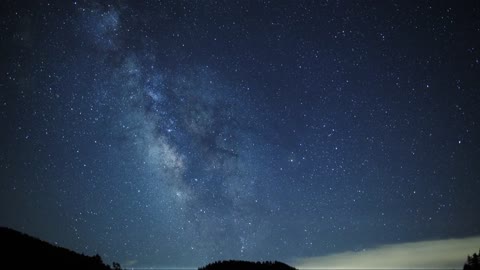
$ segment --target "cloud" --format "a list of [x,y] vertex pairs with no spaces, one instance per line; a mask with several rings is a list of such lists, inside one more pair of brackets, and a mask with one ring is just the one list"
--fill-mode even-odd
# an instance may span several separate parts
[[332,254],[323,256],[302,258],[295,260],[294,265],[298,268],[340,268],[344,269],[379,268],[385,269],[396,268],[444,268],[457,269],[462,267],[467,255],[477,251],[480,246],[480,236],[473,237],[427,241],[401,243],[399,244],[383,245],[369,250],[357,252],[345,252]]
[[122,266],[127,267],[136,265],[138,261],[136,260],[129,260],[125,261],[122,265]]

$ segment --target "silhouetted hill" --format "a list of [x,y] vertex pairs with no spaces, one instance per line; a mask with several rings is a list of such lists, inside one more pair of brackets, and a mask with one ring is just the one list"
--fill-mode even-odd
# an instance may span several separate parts
[[276,261],[274,262],[256,262],[242,261],[231,260],[227,261],[220,261],[209,264],[203,267],[198,268],[198,270],[296,270],[296,268],[290,266],[284,263]]
[[[109,266],[103,263],[100,255],[88,256],[74,252],[65,248],[59,247],[17,231],[4,227],[0,227],[0,263],[3,269],[80,269],[103,270],[111,270]],[[115,264],[117,268],[120,266]]]

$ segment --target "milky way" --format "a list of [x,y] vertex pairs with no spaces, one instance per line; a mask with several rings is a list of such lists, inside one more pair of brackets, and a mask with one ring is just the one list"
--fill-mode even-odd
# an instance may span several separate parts
[[99,253],[107,262],[116,261],[127,267],[195,267],[218,259],[279,260],[309,267],[338,260],[342,255],[367,250],[366,255],[412,247],[439,248],[439,244],[467,248],[480,233],[477,198],[480,171],[479,96],[480,23],[478,5],[471,3],[419,3],[404,1],[368,3],[263,1],[212,2],[174,1],[145,2],[125,1],[103,2],[83,1],[28,3],[5,1],[1,4],[0,167],[0,223],[85,254]]

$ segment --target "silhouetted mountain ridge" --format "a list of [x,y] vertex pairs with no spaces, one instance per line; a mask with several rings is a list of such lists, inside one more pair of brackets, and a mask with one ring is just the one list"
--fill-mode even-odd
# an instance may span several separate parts
[[[56,246],[49,243],[12,229],[0,227],[0,257],[2,268],[9,269],[80,269],[103,270],[111,270],[112,268],[104,263],[99,255],[91,256],[80,254],[65,248]],[[119,269],[121,265],[114,263],[114,268]]]
[[234,260],[229,260],[227,261],[218,261],[207,265],[202,267],[199,267],[198,270],[296,270],[296,268],[290,266],[284,263],[276,261],[254,262]]

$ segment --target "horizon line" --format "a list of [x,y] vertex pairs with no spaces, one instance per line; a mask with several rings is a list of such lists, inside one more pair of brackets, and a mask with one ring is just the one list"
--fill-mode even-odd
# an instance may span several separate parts
[[294,267],[300,270],[460,270],[463,268],[445,267],[397,267],[393,268],[385,267],[362,267],[360,268],[354,267],[348,268],[350,267],[342,267],[338,268],[334,267],[306,267],[300,268]]
[[[393,268],[383,267],[385,268],[379,267],[375,267],[367,268],[369,267],[357,268],[346,268],[324,267],[315,267],[299,268],[295,267],[296,269],[301,270],[460,270],[463,268],[447,268],[434,267],[412,268],[399,268],[397,267]],[[200,267],[125,267],[122,269],[129,269],[136,270],[134,269],[143,270],[184,270],[197,269]]]

